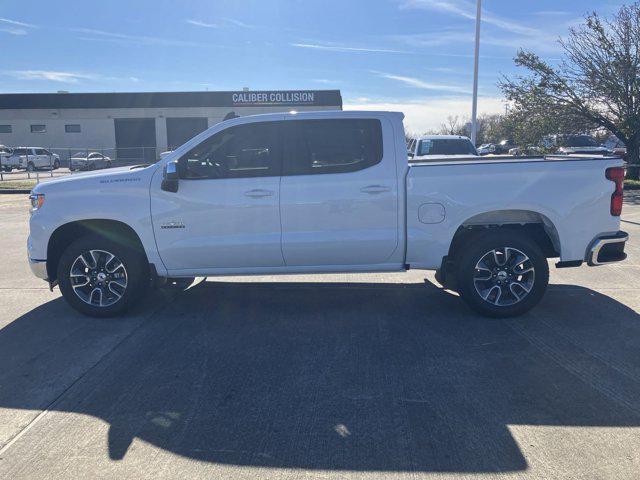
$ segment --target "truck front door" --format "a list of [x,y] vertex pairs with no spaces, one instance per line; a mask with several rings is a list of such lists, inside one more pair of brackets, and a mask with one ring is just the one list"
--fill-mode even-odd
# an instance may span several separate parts
[[338,119],[288,120],[285,131],[285,165],[281,185],[282,247],[286,266],[347,266],[378,265],[388,263],[398,247],[399,237],[398,205],[399,195],[398,191],[393,130],[386,119],[364,118],[342,118]]
[[161,190],[159,181],[155,176],[151,191],[151,207],[154,231],[160,256],[167,269],[175,274],[214,269],[275,267],[284,265],[281,247],[281,233],[279,203],[279,189],[282,157],[278,121],[248,123],[227,128],[212,135],[179,159],[180,178],[178,191],[174,193]]

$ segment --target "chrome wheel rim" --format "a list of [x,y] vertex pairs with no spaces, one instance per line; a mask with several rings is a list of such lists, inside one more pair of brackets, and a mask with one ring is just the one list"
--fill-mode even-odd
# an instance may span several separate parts
[[108,307],[119,301],[125,293],[128,283],[128,277],[126,269],[121,260],[113,254],[104,250],[90,250],[79,255],[72,264],[69,275],[72,288],[77,297],[85,303],[97,307]]
[[520,250],[510,247],[505,247],[492,250],[484,254],[476,264],[473,279],[476,291],[483,300],[493,305],[502,307],[514,305],[524,300],[532,291],[535,281],[535,268],[530,258]]

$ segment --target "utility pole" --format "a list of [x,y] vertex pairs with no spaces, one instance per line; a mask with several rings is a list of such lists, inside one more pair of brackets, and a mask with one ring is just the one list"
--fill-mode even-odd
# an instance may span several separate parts
[[482,0],[477,0],[476,26],[475,41],[474,64],[473,94],[472,107],[472,117],[471,140],[474,146],[476,145],[477,135],[477,111],[478,89],[478,78],[479,58],[480,38],[481,16],[481,6]]

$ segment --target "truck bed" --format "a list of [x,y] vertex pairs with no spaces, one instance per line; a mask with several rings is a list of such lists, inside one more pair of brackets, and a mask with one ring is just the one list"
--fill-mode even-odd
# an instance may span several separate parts
[[539,222],[555,241],[561,261],[584,261],[585,250],[598,233],[615,233],[619,228],[619,218],[610,215],[611,196],[615,188],[614,183],[605,178],[606,168],[623,165],[622,158],[586,156],[486,157],[431,162],[427,161],[409,162],[407,173],[407,263],[415,267],[421,266],[435,268],[447,252],[457,230],[466,226],[490,223],[495,225]]
[[441,157],[433,160],[428,160],[423,157],[413,159],[409,158],[409,165],[414,166],[452,164],[513,163],[545,162],[572,161],[617,160],[622,161],[621,157],[612,156],[612,157],[585,155],[557,155],[535,156],[522,156],[497,155],[493,156],[471,156],[465,157],[455,156],[445,159]]

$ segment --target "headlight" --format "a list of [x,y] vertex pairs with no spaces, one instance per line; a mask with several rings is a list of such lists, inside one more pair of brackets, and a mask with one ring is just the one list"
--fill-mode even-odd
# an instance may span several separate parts
[[33,212],[40,209],[43,205],[45,200],[45,195],[43,194],[31,194],[29,197],[31,204],[31,212]]

